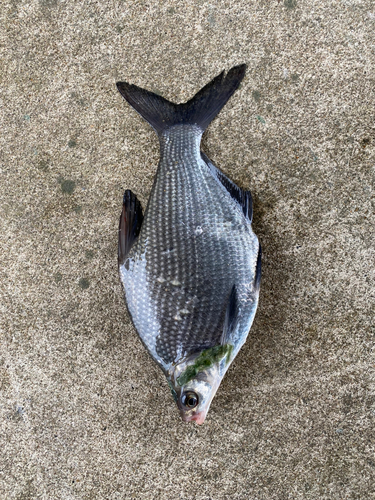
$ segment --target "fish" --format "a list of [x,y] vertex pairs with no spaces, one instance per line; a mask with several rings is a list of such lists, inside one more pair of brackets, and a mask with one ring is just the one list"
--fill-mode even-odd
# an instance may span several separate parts
[[258,306],[261,272],[261,246],[252,228],[253,205],[250,191],[241,189],[210,161],[201,150],[202,134],[239,86],[245,74],[246,64],[241,64],[219,74],[186,103],[176,104],[155,93],[126,82],[116,83],[121,96],[157,131],[160,147],[160,158],[157,171],[145,211],[137,197],[131,190],[125,190],[119,225],[118,244],[118,268],[128,310],[136,330],[144,346],[165,375],[172,394],[184,422],[194,421],[200,425],[204,422],[211,403],[227,370],[247,338]]

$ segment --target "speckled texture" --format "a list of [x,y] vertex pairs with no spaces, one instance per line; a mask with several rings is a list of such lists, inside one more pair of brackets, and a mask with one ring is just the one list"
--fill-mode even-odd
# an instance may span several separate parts
[[201,130],[190,125],[179,125],[165,132],[161,140],[162,157],[138,239],[120,266],[120,276],[123,283],[128,307],[138,333],[156,362],[167,372],[189,355],[220,345],[224,335],[225,318],[233,286],[235,286],[235,307],[240,309],[236,316],[237,327],[224,338],[224,343],[231,342],[236,354],[248,334],[258,302],[259,286],[255,287],[259,244],[241,207],[214,176],[201,156],[200,149]]
[[[81,2],[4,0],[0,9],[0,113],[1,211],[0,498],[9,499],[257,499],[370,499],[375,497],[374,394],[374,194],[375,135],[374,124],[375,7],[372,0],[273,0],[218,2]],[[162,373],[148,357],[128,319],[117,274],[117,227],[124,188],[132,188],[144,205],[149,195],[158,160],[158,142],[152,130],[122,100],[115,87],[116,80],[126,80],[159,93],[172,100],[183,102],[221,70],[246,61],[249,67],[241,87],[205,133],[202,149],[240,186],[251,189],[254,197],[254,230],[263,245],[263,274],[259,309],[247,342],[227,373],[203,427],[181,423]]]

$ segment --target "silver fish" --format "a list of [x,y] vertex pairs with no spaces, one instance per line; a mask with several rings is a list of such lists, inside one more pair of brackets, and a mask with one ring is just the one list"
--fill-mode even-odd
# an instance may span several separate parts
[[257,309],[261,271],[261,247],[252,229],[252,200],[250,192],[242,190],[216,168],[200,149],[201,138],[204,131],[238,87],[245,73],[246,65],[240,65],[231,69],[225,76],[223,71],[186,103],[175,104],[158,95],[125,82],[118,82],[117,87],[123,97],[157,132],[160,143],[160,161],[144,217],[141,205],[136,196],[128,189],[124,194],[122,214],[120,218],[118,256],[120,278],[124,289],[128,309],[138,334],[151,356],[164,372],[183,420],[203,423],[212,400],[229,366],[246,340]]

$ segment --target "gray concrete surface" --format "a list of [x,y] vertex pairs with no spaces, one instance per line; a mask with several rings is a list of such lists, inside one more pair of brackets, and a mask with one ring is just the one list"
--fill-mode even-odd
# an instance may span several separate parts
[[[0,499],[215,499],[375,499],[374,282],[374,208],[375,132],[374,125],[375,3],[371,0],[276,0],[204,2],[119,1],[3,0],[0,7],[1,317],[0,384]],[[123,190],[130,187],[146,203],[158,161],[158,142],[152,130],[119,96],[114,83],[121,78],[158,92],[174,101],[185,101],[222,69],[246,61],[248,72],[242,86],[204,135],[203,150],[234,180],[254,193],[254,226],[264,250],[260,308],[246,344],[228,372],[203,427],[181,422],[162,374],[147,355],[128,318],[117,274],[117,229]]]

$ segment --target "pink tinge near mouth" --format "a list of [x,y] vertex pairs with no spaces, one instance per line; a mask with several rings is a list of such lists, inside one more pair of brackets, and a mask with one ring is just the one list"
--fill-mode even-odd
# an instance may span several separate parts
[[206,417],[206,413],[207,412],[203,411],[199,413],[194,415],[192,419],[193,420],[199,425],[202,425],[204,422]]
[[186,422],[195,421],[198,425],[202,425],[204,422],[206,417],[207,411],[203,410],[203,411],[194,414],[184,419]]

